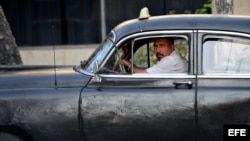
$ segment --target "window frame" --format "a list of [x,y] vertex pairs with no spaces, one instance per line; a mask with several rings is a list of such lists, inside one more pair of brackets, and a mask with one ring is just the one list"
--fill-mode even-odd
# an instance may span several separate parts
[[[192,39],[194,35],[192,34],[194,34],[193,30],[172,30],[168,31],[153,31],[138,33],[133,34],[125,37],[119,40],[118,41],[116,44],[117,47],[119,47],[126,42],[130,40],[131,40],[132,44],[132,49],[133,47],[133,41],[136,41],[140,39],[152,38],[159,37],[181,37],[187,39],[189,59],[188,66],[189,68],[188,73],[176,73],[168,74],[170,73],[162,74],[145,74],[127,73],[131,75],[113,74],[100,74],[101,77],[132,77],[148,77],[157,76],[155,77],[161,76],[172,77],[176,77],[176,75],[182,76],[186,76],[190,74],[193,74],[193,70],[191,66],[193,66],[193,39]],[[100,68],[104,67],[109,58],[105,58],[101,65],[100,63]],[[113,48],[108,56],[111,56],[116,50],[114,47]],[[131,59],[133,60],[132,56]]]
[[200,53],[198,61],[199,60],[200,60],[199,64],[199,73],[205,76],[216,76],[218,77],[229,76],[233,78],[234,76],[238,77],[239,76],[250,76],[250,72],[248,73],[234,73],[226,72],[228,73],[218,72],[208,73],[204,73],[204,43],[209,39],[228,39],[233,40],[235,39],[239,41],[240,40],[248,40],[250,44],[250,35],[245,33],[234,32],[228,31],[215,31],[203,30],[199,30],[198,33],[199,33],[199,37],[201,37],[201,42],[199,51]]

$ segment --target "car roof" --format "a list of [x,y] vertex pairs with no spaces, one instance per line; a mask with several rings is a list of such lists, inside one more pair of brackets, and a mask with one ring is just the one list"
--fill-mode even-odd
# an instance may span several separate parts
[[125,36],[135,33],[150,31],[165,30],[186,30],[190,29],[205,30],[212,30],[231,31],[235,31],[243,33],[250,33],[250,16],[230,15],[224,15],[204,14],[183,14],[179,15],[172,15],[154,16],[144,19],[134,19],[126,21],[120,24],[113,29],[113,30],[116,34],[116,39],[119,40]]

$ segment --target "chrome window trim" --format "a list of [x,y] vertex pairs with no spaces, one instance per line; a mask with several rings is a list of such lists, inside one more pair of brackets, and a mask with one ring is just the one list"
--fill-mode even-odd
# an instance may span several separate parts
[[[170,34],[185,33],[191,33],[194,31],[192,30],[176,30],[178,31],[174,30],[174,31],[169,30],[167,31],[152,31],[146,32],[136,33],[123,38],[123,39],[118,42],[117,41],[117,45],[118,47],[121,43],[130,38],[132,38],[140,36],[145,36],[150,34],[152,36],[157,36],[157,34],[159,38],[160,34]],[[163,35],[161,36],[165,36],[167,35]]]
[[[232,37],[233,39],[233,36],[239,36],[236,38],[250,38],[250,34],[246,33],[240,33],[236,31],[222,31],[218,30],[214,31],[208,30],[198,30],[198,33],[203,33],[203,37],[204,36],[202,39],[203,41],[204,37],[208,37],[207,36],[207,34],[210,34],[211,36],[215,36],[217,33],[218,37],[218,38],[227,36],[231,38]],[[232,73],[228,72],[222,73],[223,72],[219,73],[208,73],[204,74],[204,72],[202,71],[203,74],[201,75],[196,76],[199,78],[250,78],[250,72],[248,73]],[[201,56],[203,53],[203,42],[202,45],[201,50]],[[203,66],[203,63],[201,60],[202,64]]]
[[[133,34],[123,38],[123,39],[116,43],[116,46],[119,46],[125,41],[132,38],[139,39],[149,38],[160,37],[165,37],[169,35],[161,35],[162,34],[180,34],[193,33],[193,30],[177,30],[171,31],[171,30],[169,31],[153,31],[137,33]],[[174,75],[172,74],[123,74],[125,75],[120,74],[116,75],[110,74],[100,74],[100,77],[105,77],[122,78],[174,78],[187,75],[188,77],[189,75],[185,73],[179,73]],[[100,67],[102,68],[105,63],[110,56],[115,50],[115,48],[111,49],[109,54],[102,63]],[[182,35],[179,35],[179,37],[182,37],[188,40],[186,36]],[[147,36],[148,37],[139,37],[141,36]],[[146,35],[151,35],[149,36]],[[173,35],[170,35],[171,36]]]
[[245,33],[241,33],[234,31],[235,32],[231,31],[222,31],[218,30],[214,31],[208,30],[198,30],[198,33],[202,33],[217,34],[224,34],[230,36],[231,35],[244,36],[250,38],[250,34]]
[[234,75],[230,74],[226,75],[212,74],[208,74],[210,75],[198,75],[197,78],[200,79],[198,78],[209,79],[250,79],[250,74],[248,75]]
[[170,35],[154,35],[150,36],[144,37],[139,37],[133,40],[136,41],[144,39],[152,38],[165,37],[180,37],[186,39],[184,40],[188,40],[188,39],[185,35],[181,35],[177,36],[176,34],[176,36]]
[[117,36],[114,30],[112,30],[111,33],[113,36],[113,40],[111,41],[115,42],[116,40],[116,36]]
[[187,79],[195,79],[195,75],[183,74],[125,74],[123,75],[119,74],[121,75],[105,74],[100,74],[99,76],[102,78],[156,78],[158,79],[165,78],[163,79],[168,78],[172,78]]

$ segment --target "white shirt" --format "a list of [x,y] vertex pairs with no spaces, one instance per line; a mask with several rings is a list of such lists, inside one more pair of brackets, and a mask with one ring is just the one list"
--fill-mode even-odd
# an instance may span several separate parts
[[186,73],[188,70],[188,65],[182,57],[175,51],[174,51],[168,56],[166,56],[159,61],[153,66],[147,69],[147,72],[151,74],[156,73]]

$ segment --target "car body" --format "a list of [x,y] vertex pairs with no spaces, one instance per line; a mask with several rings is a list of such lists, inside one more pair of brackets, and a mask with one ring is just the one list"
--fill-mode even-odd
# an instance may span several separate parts
[[[87,60],[72,68],[47,68],[14,70],[1,72],[0,81],[0,131],[5,139],[15,135],[24,140],[45,141],[54,140],[83,140],[94,141],[113,140],[118,141],[128,140],[132,141],[147,140],[156,140],[221,141],[224,137],[224,125],[246,125],[250,123],[250,30],[250,17],[229,15],[165,15],[163,16],[144,17],[123,22],[112,30],[105,40]],[[123,66],[120,59],[130,59],[133,64],[145,68],[152,66],[155,62],[154,54],[152,54],[153,40],[159,37],[174,37],[176,49],[188,64],[189,68],[187,73],[155,74],[137,74]],[[123,53],[125,47],[127,52]]]

